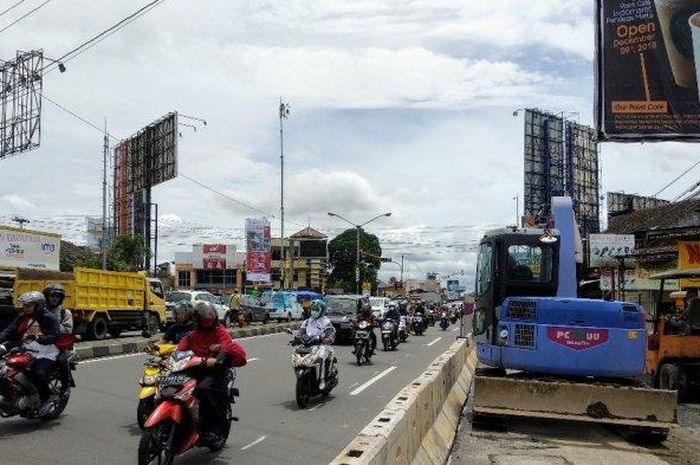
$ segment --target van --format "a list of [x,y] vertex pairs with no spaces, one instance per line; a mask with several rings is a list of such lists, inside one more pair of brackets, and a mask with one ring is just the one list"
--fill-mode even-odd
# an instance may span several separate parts
[[290,321],[295,319],[299,320],[303,318],[303,309],[297,297],[293,292],[279,291],[271,294],[267,300],[266,306],[271,320],[283,321]]

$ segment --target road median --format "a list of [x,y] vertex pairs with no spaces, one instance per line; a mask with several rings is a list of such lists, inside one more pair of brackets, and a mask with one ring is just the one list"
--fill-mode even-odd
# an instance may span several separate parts
[[[91,342],[85,345],[78,343],[75,349],[78,360],[84,360],[102,357],[141,352],[151,342],[156,341],[160,338],[157,336],[150,339],[140,338],[136,341],[124,340],[107,340],[99,342]],[[280,323],[231,329],[229,331],[233,338],[240,338],[257,336],[284,332],[288,329],[295,329],[299,326],[299,322],[292,322],[288,323]]]
[[434,360],[425,371],[400,391],[385,407],[329,465],[441,465],[445,463],[455,436],[461,412],[467,398],[476,365],[476,355],[470,339],[459,339],[446,351]]

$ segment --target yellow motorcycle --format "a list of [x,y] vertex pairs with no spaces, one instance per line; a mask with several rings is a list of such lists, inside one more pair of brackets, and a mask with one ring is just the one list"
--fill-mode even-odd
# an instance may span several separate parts
[[174,344],[154,344],[153,347],[147,347],[146,352],[151,354],[151,358],[144,363],[144,368],[143,373],[139,381],[141,388],[138,395],[137,419],[139,427],[143,429],[146,421],[155,408],[156,383],[159,377],[167,372],[169,368],[168,363],[169,357],[178,346]]

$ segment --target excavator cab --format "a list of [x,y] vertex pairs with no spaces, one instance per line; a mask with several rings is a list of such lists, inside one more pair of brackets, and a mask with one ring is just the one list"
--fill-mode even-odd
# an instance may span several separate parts
[[545,234],[543,229],[504,228],[487,232],[481,241],[478,255],[476,279],[475,310],[473,321],[473,333],[475,341],[493,344],[497,343],[498,312],[505,298],[511,296],[553,296],[557,295],[558,277],[559,232],[551,229]]

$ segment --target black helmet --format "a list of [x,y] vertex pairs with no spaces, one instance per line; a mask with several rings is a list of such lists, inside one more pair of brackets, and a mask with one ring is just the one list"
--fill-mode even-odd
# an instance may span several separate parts
[[213,320],[214,323],[212,327],[217,323],[218,317],[215,307],[209,302],[201,301],[196,303],[194,307],[194,318],[197,324],[201,326],[203,321],[209,320]]
[[43,290],[43,294],[46,300],[48,300],[50,295],[59,295],[59,305],[62,304],[66,294],[65,289],[61,284],[55,283],[51,283],[46,286]]
[[18,300],[18,302],[23,308],[25,305],[34,304],[35,306],[35,311],[45,308],[46,300],[43,294],[37,291],[29,291],[31,292],[26,292],[21,295]]
[[176,313],[181,312],[186,312],[186,321],[192,318],[193,311],[193,307],[190,301],[185,300],[176,303],[173,308],[173,317],[175,317]]

